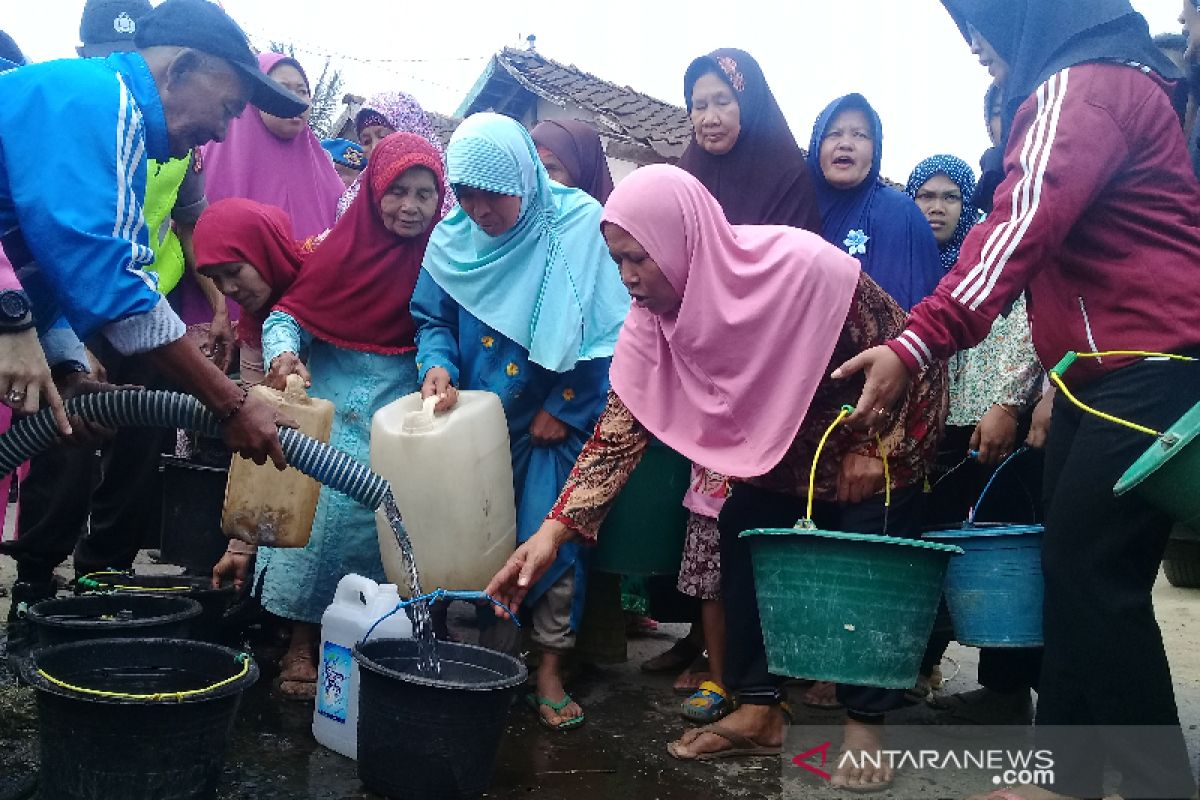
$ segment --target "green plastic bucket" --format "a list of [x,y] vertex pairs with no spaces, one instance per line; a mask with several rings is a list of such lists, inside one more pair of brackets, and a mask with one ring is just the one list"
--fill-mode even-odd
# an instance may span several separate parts
[[1193,527],[1200,525],[1200,447],[1192,445],[1200,432],[1200,402],[1187,412],[1154,442],[1124,474],[1114,487],[1114,494],[1121,496],[1134,489],[1144,499],[1168,514],[1178,522]]
[[857,685],[903,689],[913,687],[933,625],[949,558],[964,552],[958,547],[920,540],[807,528],[750,530],[739,534],[750,539],[760,617],[769,669],[774,674]]
[[656,443],[649,447],[614,504],[600,531],[592,568],[602,571],[635,576],[668,575],[678,573],[686,534],[688,511],[681,504],[689,485],[691,465],[687,459],[664,445]]

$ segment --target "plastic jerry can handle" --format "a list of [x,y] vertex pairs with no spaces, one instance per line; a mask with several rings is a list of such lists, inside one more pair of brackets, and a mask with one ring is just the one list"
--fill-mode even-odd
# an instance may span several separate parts
[[421,410],[407,413],[404,418],[402,428],[405,433],[424,433],[433,429],[436,424],[434,409],[439,399],[435,394],[423,400]]
[[292,404],[301,405],[306,405],[311,402],[306,391],[304,380],[300,375],[292,373],[286,377],[286,384],[283,394],[284,401]]
[[343,577],[339,582],[335,594],[335,602],[342,604],[355,604],[368,607],[372,602],[379,588],[377,583],[368,578],[353,573]]

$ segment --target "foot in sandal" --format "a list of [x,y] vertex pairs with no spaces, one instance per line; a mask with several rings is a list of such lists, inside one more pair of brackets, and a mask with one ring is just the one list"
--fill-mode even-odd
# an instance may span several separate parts
[[545,727],[556,730],[565,731],[577,728],[584,723],[584,711],[566,692],[562,678],[562,654],[546,650],[542,652],[536,675],[537,694],[534,705],[542,723]]
[[847,718],[844,725],[843,741],[837,769],[829,783],[833,787],[857,793],[882,792],[891,786],[894,776],[892,768],[881,755],[884,743],[884,726],[880,724],[870,724]]
[[728,715],[719,723],[688,731],[679,739],[667,745],[669,755],[679,760],[700,761],[732,757],[777,756],[781,751],[785,733],[786,717],[780,706],[752,705],[743,705]]

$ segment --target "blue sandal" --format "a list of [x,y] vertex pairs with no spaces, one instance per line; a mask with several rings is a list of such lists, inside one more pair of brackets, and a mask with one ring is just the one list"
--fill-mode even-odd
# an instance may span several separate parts
[[720,720],[737,707],[735,701],[718,685],[711,681],[705,681],[700,686],[681,706],[681,713],[684,718],[692,722],[704,724],[710,724]]
[[526,705],[534,711],[540,724],[549,730],[560,732],[565,732],[579,728],[585,721],[585,716],[582,712],[579,716],[556,724],[551,723],[540,711],[541,706],[548,707],[557,714],[568,705],[574,701],[569,694],[564,693],[564,698],[556,703],[544,697],[540,697],[533,693],[528,693],[524,699]]

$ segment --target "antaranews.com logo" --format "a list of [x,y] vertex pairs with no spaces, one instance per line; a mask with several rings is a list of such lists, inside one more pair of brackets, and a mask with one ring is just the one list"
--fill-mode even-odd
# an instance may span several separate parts
[[832,741],[826,741],[797,755],[791,760],[794,765],[829,782],[835,773],[859,769],[884,769],[923,772],[976,770],[992,773],[991,782],[996,785],[1030,784],[1047,785],[1054,782],[1054,759],[1050,750],[968,748],[937,750],[882,749],[877,751],[833,751]]

